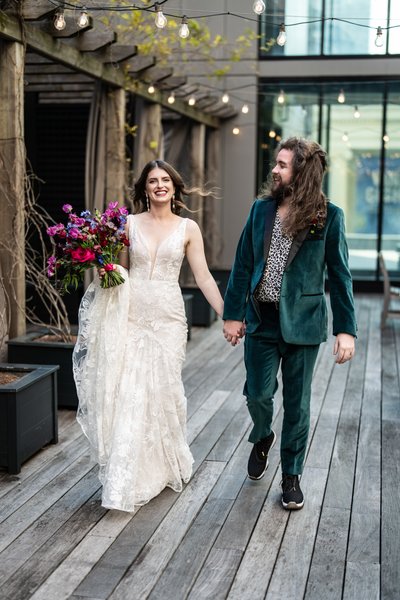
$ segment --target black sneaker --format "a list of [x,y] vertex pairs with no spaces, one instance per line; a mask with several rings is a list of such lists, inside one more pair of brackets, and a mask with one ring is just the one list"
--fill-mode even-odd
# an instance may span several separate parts
[[290,510],[294,510],[301,509],[304,504],[304,497],[299,484],[299,479],[298,475],[283,474],[281,483],[282,487],[282,504],[285,509]]
[[269,436],[261,440],[254,445],[248,461],[248,477],[254,480],[258,480],[262,478],[268,466],[268,453],[275,443],[276,439],[276,434],[272,429]]

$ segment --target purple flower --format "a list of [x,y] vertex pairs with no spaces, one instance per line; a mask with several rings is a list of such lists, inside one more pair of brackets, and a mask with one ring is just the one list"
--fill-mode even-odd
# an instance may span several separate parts
[[62,210],[66,213],[70,213],[73,209],[72,205],[68,204],[64,204],[62,207]]
[[64,225],[62,224],[56,224],[58,225],[51,226],[47,228],[47,234],[51,237],[53,237],[58,234],[62,231],[64,231]]

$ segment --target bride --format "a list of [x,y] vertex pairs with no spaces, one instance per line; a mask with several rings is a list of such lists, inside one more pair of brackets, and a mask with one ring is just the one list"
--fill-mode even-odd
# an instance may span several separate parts
[[223,300],[206,263],[202,236],[198,226],[193,220],[179,216],[184,206],[183,197],[189,194],[179,173],[165,161],[155,160],[145,166],[135,186],[133,203],[136,214],[128,216],[126,230],[131,246],[120,253],[118,268],[126,279],[125,283],[110,289],[102,289],[97,281],[90,285],[82,300],[79,312],[79,333],[73,356],[74,375],[79,399],[77,419],[89,440],[93,456],[99,465],[99,477],[102,484],[102,504],[105,508],[133,511],[160,493],[167,486],[178,492],[191,477],[193,460],[186,438],[186,401],[181,375],[187,341],[187,326],[182,294],[178,282],[182,261],[186,255],[197,284],[210,304],[221,317],[223,309]]

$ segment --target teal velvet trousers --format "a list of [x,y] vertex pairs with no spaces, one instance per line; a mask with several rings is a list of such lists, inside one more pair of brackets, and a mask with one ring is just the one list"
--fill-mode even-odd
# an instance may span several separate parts
[[281,460],[282,472],[288,474],[300,474],[302,471],[306,448],[310,421],[310,404],[312,376],[319,348],[319,345],[299,345],[287,344],[282,338],[279,323],[279,311],[273,303],[261,304],[262,323],[256,332],[245,337],[244,354],[246,369],[246,382],[244,388],[248,409],[253,422],[253,427],[248,440],[253,444],[270,434],[273,415],[273,397],[278,387],[277,376],[280,365],[282,373],[283,419],[281,442]]

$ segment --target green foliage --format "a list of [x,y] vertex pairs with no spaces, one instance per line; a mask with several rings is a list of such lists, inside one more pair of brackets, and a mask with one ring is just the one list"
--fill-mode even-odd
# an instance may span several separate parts
[[[149,55],[155,57],[159,66],[169,65],[172,57],[174,61],[174,71],[176,72],[179,62],[186,63],[195,58],[204,62],[204,67],[209,76],[224,77],[231,69],[231,64],[239,61],[259,36],[247,27],[233,42],[229,42],[220,34],[212,35],[204,19],[188,19],[190,34],[188,38],[182,39],[179,35],[181,20],[167,15],[167,26],[163,29],[158,29],[155,25],[155,10],[145,10],[149,5],[148,0],[143,0],[135,4],[139,9],[141,5],[144,10],[129,10],[113,14],[112,27],[117,31],[119,42],[126,44],[133,44],[137,46],[139,55]],[[216,68],[215,64],[218,59],[214,54],[224,48],[224,55],[229,61],[227,65],[222,68]],[[111,0],[116,5],[121,6],[121,0]],[[110,23],[110,19],[106,16],[102,21]]]

